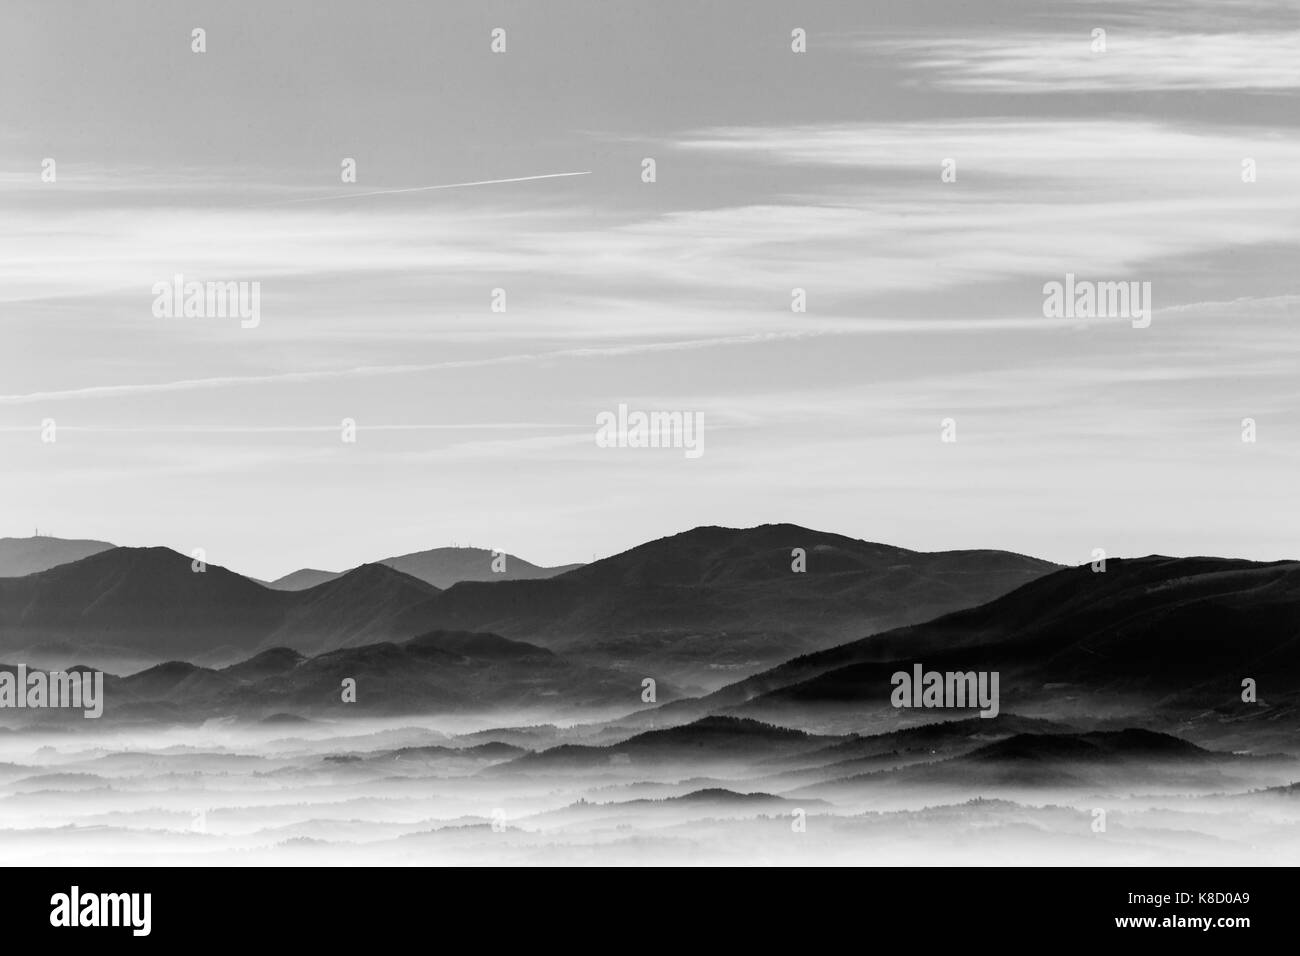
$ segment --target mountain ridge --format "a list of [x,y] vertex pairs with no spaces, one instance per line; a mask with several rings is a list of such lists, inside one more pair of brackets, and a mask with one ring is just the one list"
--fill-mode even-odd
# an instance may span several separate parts
[[[25,578],[0,579],[0,651],[33,649],[64,653],[102,644],[106,652],[230,662],[257,650],[284,644],[306,654],[387,639],[399,640],[432,630],[486,631],[544,646],[594,665],[610,666],[678,685],[720,683],[813,649],[978,602],[1058,567],[1037,559],[1001,552],[916,552],[779,523],[741,530],[708,526],[665,537],[552,577],[512,580],[460,581],[443,590],[381,563],[366,564],[302,591],[279,591],[213,564],[194,574],[190,559],[168,549],[117,548]],[[805,549],[803,569],[792,568],[795,547]]]
[[[381,564],[443,589],[461,581],[484,581],[545,579],[580,568],[583,564],[572,564],[549,567],[538,566],[509,553],[499,553],[479,548],[439,547],[390,557],[367,563]],[[348,572],[334,572],[311,568],[302,568],[268,582],[266,586],[279,590],[300,590],[316,586],[334,579]],[[495,570],[500,563],[502,570]]]
[[42,571],[116,547],[111,543],[89,539],[69,539],[40,535],[24,538],[10,537],[0,538],[0,578],[19,577]]

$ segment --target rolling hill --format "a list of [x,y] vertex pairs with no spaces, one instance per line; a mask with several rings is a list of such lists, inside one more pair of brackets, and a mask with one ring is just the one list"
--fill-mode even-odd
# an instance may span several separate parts
[[[414,626],[490,631],[530,641],[589,660],[712,688],[799,654],[986,601],[1059,567],[1033,558],[998,551],[916,552],[785,524],[746,529],[703,527],[651,542],[547,580],[456,584],[411,611]],[[805,551],[806,571],[792,571],[792,550]]]
[[[401,642],[382,641],[306,656],[285,647],[272,648],[223,669],[170,660],[124,677],[105,675],[103,720],[192,722],[233,717],[246,722],[271,718],[281,723],[304,718],[338,718],[541,710],[551,713],[575,712],[589,708],[622,708],[639,699],[640,686],[625,675],[570,662],[545,649],[491,634],[435,631]],[[75,722],[83,719],[78,711],[43,711],[8,716],[47,722]],[[343,701],[343,680],[355,681],[355,701]]]
[[[504,569],[495,571],[493,551],[477,548],[459,548],[445,547],[411,553],[374,562],[394,569],[442,589],[462,581],[497,581],[546,579],[583,566],[578,564],[542,568],[511,554],[504,554]],[[303,590],[336,578],[345,573],[310,569],[300,569],[268,583],[269,587],[281,590]]]
[[901,710],[890,707],[891,675],[921,662],[927,671],[999,671],[1002,707],[1027,716],[1105,718],[1139,715],[1151,721],[1197,718],[1217,708],[1225,718],[1240,719],[1263,713],[1263,706],[1241,701],[1242,680],[1256,680],[1260,702],[1276,707],[1294,701],[1300,686],[1300,563],[1156,557],[1109,561],[1106,573],[1093,573],[1089,567],[1069,568],[1036,580],[998,599],[918,625],[887,631],[789,661],[697,700],[670,704],[649,720],[680,722],[708,713],[734,713],[767,720],[800,721],[800,716],[839,714],[860,723],[869,714],[922,719],[948,719],[966,712]]
[[309,591],[292,593],[275,591],[211,563],[196,573],[190,558],[165,548],[116,548],[36,574],[0,580],[0,651],[66,655],[78,660],[124,657],[231,659],[261,647],[280,643],[305,651],[339,647],[394,634],[391,621],[438,592],[432,586],[383,566],[365,565]]
[[0,577],[18,577],[47,570],[113,548],[114,545],[101,541],[64,539],[46,536],[36,536],[25,538],[0,538]]
[[[799,654],[987,600],[1057,567],[1025,556],[989,551],[920,553],[781,524],[750,529],[697,528],[546,579],[463,581],[444,590],[383,564],[365,565],[303,591],[277,591],[214,565],[194,574],[189,559],[167,549],[117,548],[26,578],[0,580],[0,651],[41,650],[83,660],[90,649],[144,658],[228,662],[257,650],[281,644],[304,653],[405,638],[433,630],[488,632],[550,648],[568,658],[673,684],[712,688]],[[793,572],[791,551],[806,551],[806,571]]]

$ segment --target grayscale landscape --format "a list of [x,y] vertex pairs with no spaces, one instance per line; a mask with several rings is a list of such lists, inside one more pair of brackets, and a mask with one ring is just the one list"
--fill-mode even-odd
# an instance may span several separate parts
[[1295,0],[712,0],[708,3],[472,0],[3,2],[0,30],[0,864],[41,866],[517,865],[1284,866],[1300,861],[1300,272],[1300,33]]
[[[185,558],[162,549],[113,549],[2,584],[5,632],[57,647],[116,632],[126,594],[135,635],[162,633],[196,607],[247,657],[217,667],[178,659],[105,676],[103,716],[63,710],[7,710],[0,740],[0,857],[7,863],[331,864],[1022,863],[1097,865],[1288,863],[1300,849],[1300,563],[1156,557],[1111,560],[1104,573],[992,552],[922,554],[781,524],[750,529],[699,528],[542,580],[456,582],[443,591],[376,564],[304,590],[301,603],[222,568],[194,574]],[[897,708],[891,701],[891,676],[916,662],[947,673],[991,667],[1000,673],[999,711]],[[132,576],[175,568],[175,588],[138,587]],[[619,651],[620,615],[636,614],[636,652]],[[808,651],[772,666],[766,651],[776,640]],[[376,607],[361,632],[352,631],[345,607]],[[1237,675],[1248,675],[1268,692],[1245,704]],[[932,601],[882,607],[879,596],[921,593]],[[671,648],[658,661],[675,675],[659,684],[648,648]],[[816,628],[797,629],[811,602],[824,609]],[[805,545],[808,569],[790,573],[790,552]],[[711,648],[692,663],[682,647],[695,640]],[[845,641],[854,618],[877,628]],[[354,702],[339,691],[347,678],[357,681]],[[885,575],[891,588],[854,588]]]

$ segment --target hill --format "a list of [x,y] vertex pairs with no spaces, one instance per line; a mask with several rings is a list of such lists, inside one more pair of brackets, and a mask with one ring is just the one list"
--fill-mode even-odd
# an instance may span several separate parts
[[0,577],[18,577],[47,570],[113,548],[112,544],[103,541],[64,539],[46,536],[36,536],[25,538],[0,538]]
[[[459,548],[445,547],[416,552],[383,559],[376,562],[442,589],[462,581],[497,581],[546,579],[583,566],[578,564],[549,567],[538,566],[508,553],[496,559],[492,551],[478,548]],[[303,590],[337,578],[345,572],[332,572],[315,569],[300,569],[268,583],[270,587],[280,590]]]

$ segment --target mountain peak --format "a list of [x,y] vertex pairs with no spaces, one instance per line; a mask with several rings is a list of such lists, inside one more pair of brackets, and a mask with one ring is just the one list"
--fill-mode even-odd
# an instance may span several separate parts
[[[383,566],[431,585],[438,590],[444,590],[462,581],[499,581],[543,579],[553,577],[582,566],[577,564],[543,568],[511,554],[473,547],[440,547],[382,559],[359,567]],[[359,570],[355,568],[348,572],[331,572],[314,569],[300,569],[270,582],[268,586],[277,590],[293,591],[309,589]]]
[[113,545],[107,542],[84,539],[67,539],[45,536],[34,536],[26,538],[0,538],[0,577],[19,577],[43,571],[111,549]]

